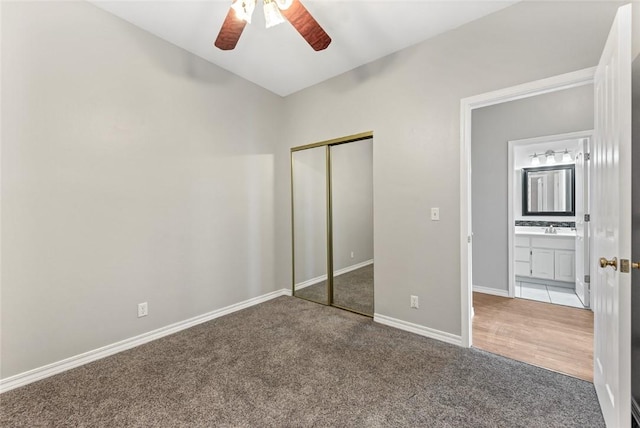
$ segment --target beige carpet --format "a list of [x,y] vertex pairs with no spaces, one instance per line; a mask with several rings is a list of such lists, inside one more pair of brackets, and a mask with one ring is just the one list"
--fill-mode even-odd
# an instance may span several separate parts
[[458,347],[374,323],[370,318],[290,297],[282,297],[232,314],[64,373],[0,395],[0,427],[419,427],[604,427],[593,384],[480,351]]

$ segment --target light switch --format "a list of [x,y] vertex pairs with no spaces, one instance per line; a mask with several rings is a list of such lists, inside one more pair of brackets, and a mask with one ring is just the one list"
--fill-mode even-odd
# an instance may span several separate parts
[[431,219],[432,221],[436,221],[440,220],[439,212],[439,208],[431,208]]

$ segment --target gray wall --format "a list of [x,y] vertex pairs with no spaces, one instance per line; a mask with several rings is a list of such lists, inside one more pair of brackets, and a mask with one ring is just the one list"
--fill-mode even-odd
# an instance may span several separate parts
[[[579,87],[478,109],[472,111],[472,174],[471,178],[473,247],[473,285],[504,291],[508,290],[508,177],[510,173],[508,166],[508,141],[593,129],[593,85],[586,85]],[[567,221],[566,217],[558,217],[558,221]],[[514,182],[514,186],[520,185]],[[528,218],[535,220],[540,218]]]
[[[460,99],[481,93],[593,66],[597,63],[616,9],[616,4],[591,2],[523,2],[496,13],[287,97],[285,101],[286,127],[276,160],[277,213],[276,217],[277,255],[277,276],[285,281],[291,267],[289,242],[288,165],[290,147],[371,130],[375,136],[374,165],[374,228],[376,313],[457,335],[461,332],[460,259]],[[428,220],[430,207],[440,207],[441,220],[437,222]],[[409,307],[411,294],[420,296],[420,308],[416,310]]]
[[[85,2],[3,2],[2,7],[2,231],[1,374],[3,378],[279,289],[289,283],[274,281],[274,146],[280,137],[278,121],[281,116],[282,99],[145,32]],[[149,317],[137,319],[137,302],[149,302]],[[250,126],[238,126],[239,111],[248,115]]]

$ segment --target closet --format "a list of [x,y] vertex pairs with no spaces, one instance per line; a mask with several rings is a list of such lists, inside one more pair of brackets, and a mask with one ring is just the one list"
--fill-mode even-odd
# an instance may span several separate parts
[[293,296],[371,316],[374,310],[373,266],[373,134],[368,132],[338,139],[292,148],[291,153],[292,237],[293,255],[292,292]]

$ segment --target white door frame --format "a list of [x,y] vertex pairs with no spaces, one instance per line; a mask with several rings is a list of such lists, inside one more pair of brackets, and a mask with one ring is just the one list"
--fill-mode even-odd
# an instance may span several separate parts
[[581,86],[593,83],[596,67],[590,68],[519,85],[466,98],[461,100],[460,187],[460,244],[461,256],[460,260],[461,282],[461,332],[462,346],[469,348],[472,344],[472,276],[471,240],[472,233],[471,222],[471,150],[472,110],[479,108]]
[[508,218],[508,273],[509,277],[508,288],[508,297],[515,297],[515,256],[514,252],[515,244],[515,212],[514,205],[522,202],[513,200],[514,192],[514,168],[515,160],[514,151],[516,147],[520,147],[526,145],[531,145],[551,143],[558,141],[573,140],[577,140],[585,138],[592,139],[594,130],[586,130],[568,133],[543,136],[517,140],[512,140],[508,141]]

